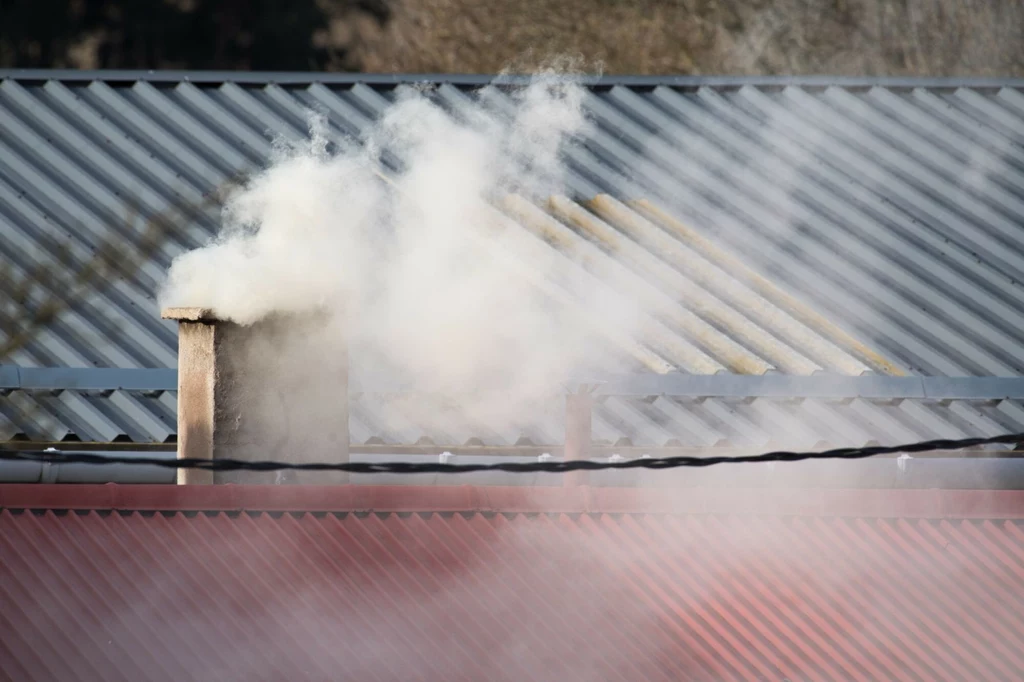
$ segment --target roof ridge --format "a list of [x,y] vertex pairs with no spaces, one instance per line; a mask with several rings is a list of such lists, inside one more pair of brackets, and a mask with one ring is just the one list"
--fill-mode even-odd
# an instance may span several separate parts
[[[0,69],[0,79],[30,81],[39,80],[116,82],[121,81],[169,82],[182,81],[203,84],[221,83],[298,85],[318,83],[341,85],[395,85],[421,83],[432,83],[474,87],[496,83],[513,85],[525,83],[532,77],[528,74],[502,75],[494,74],[422,73],[369,73],[252,71],[247,72],[187,70],[51,69]],[[736,88],[745,86],[778,87],[790,86],[819,88],[828,86],[862,88],[874,87],[951,89],[962,88],[1024,88],[1024,78],[962,77],[883,77],[812,75],[804,76],[653,75],[583,75],[580,80],[585,85],[598,88],[620,86],[645,88],[661,86],[683,88],[711,87]]]
[[320,486],[288,485],[241,485],[181,486],[154,484],[0,484],[0,509],[180,512],[247,511],[255,512],[454,513],[571,514],[765,515],[770,516],[965,519],[1024,519],[1024,490],[884,489],[880,490],[820,489],[796,491],[789,489],[664,488],[654,489],[577,486],[570,488],[559,487],[359,485]]

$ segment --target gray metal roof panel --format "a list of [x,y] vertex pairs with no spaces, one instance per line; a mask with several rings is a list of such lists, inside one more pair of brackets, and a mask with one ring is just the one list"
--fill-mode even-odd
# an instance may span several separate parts
[[[835,322],[898,365],[921,374],[1019,376],[1024,374],[1024,289],[1018,279],[1024,259],[1024,83],[1009,80],[609,78],[589,81],[585,105],[593,128],[568,155],[570,187],[580,202],[601,191],[618,200],[649,199],[822,314],[843,313]],[[442,106],[475,106],[473,87],[487,85],[487,78],[336,75],[13,72],[0,72],[0,247],[6,257],[51,258],[62,240],[72,239],[76,262],[111,234],[130,240],[143,218],[208,193],[231,174],[262,165],[277,134],[297,139],[306,134],[305,110],[325,112],[335,135],[358,139],[393,100],[395,85],[418,82],[442,84],[435,95]],[[721,349],[735,342],[772,368],[771,343],[790,349],[795,366],[828,364],[821,354],[835,340],[796,313],[795,325],[772,320],[774,300],[755,289],[746,300],[745,280],[720,262],[707,260],[678,234],[628,203],[619,221],[586,204],[541,211],[581,243],[601,248],[601,234],[627,248],[637,265],[602,283],[630,292],[651,288],[677,298],[688,290],[718,309],[694,312],[728,333],[702,350],[721,360]],[[172,255],[210,235],[218,219],[213,208],[144,264],[134,281],[112,279],[48,328],[15,358],[24,365],[159,367],[174,364],[175,328],[156,316],[153,292]],[[616,407],[619,433],[600,415],[595,430],[655,443],[673,423],[696,442],[766,442],[759,420],[795,418],[817,438],[820,428],[800,420],[834,412],[835,404],[817,401],[807,410],[767,403],[747,413],[715,400],[690,406],[660,397],[649,403],[648,427],[635,409]],[[834,428],[849,437],[867,430],[906,434],[943,429],[925,412],[872,422],[893,408],[875,405]],[[961,431],[969,424],[988,430],[1016,422],[1018,408],[999,400],[991,406],[955,402],[937,413]],[[99,399],[125,412],[93,435],[116,431],[161,438],[165,407],[146,417],[148,401]],[[694,341],[686,326],[669,322],[661,339],[680,345]],[[489,107],[509,107],[508,95],[493,88]],[[559,426],[552,420],[529,438],[547,440]],[[443,437],[460,439],[471,431],[449,424]],[[369,413],[361,433],[371,438],[380,431]],[[133,222],[125,219],[128,203],[143,214]],[[595,282],[599,273],[580,271],[577,280]],[[764,335],[751,343],[750,328]],[[659,354],[669,349],[647,340]]]
[[[823,166],[799,183],[799,193],[819,215],[823,212],[832,221],[826,238],[837,240],[830,245],[842,253],[844,258],[859,257],[866,268],[889,271],[890,276],[905,276],[899,284],[906,286],[906,275],[922,277],[955,276],[959,273],[945,273],[941,262],[929,256],[926,246],[931,246],[930,252],[941,251],[944,257],[950,246],[933,240],[930,245],[922,242],[920,234],[904,236],[892,228],[909,225],[905,218],[882,203],[874,196],[848,183],[837,182],[834,174]],[[780,173],[796,173],[803,160],[793,157],[786,146],[776,146],[779,156],[791,156],[792,163],[768,154],[751,154],[746,157],[749,162],[759,165],[768,163],[762,181]],[[710,112],[697,110],[722,133],[719,139],[728,135],[729,128],[716,123],[722,111]],[[980,305],[983,313],[1000,304],[999,300],[991,296]],[[917,288],[925,296],[937,294],[933,284]],[[959,278],[956,290],[951,288],[942,293],[956,294],[969,282]],[[750,144],[740,140],[731,142],[738,153]],[[829,191],[826,181],[833,187],[840,187],[839,191]],[[1004,308],[999,313],[1006,313],[1008,309]]]
[[124,391],[104,392],[78,391],[29,391],[19,390],[0,397],[0,408],[6,416],[6,423],[0,424],[0,440],[12,440],[109,442],[164,443],[174,438],[176,431],[176,407],[172,396],[156,395],[149,392]]

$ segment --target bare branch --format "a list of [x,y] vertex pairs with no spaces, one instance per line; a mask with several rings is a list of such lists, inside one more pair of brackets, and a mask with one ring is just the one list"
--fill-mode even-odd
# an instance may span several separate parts
[[[113,229],[94,249],[91,257],[83,263],[76,260],[71,242],[55,243],[47,260],[34,262],[31,267],[19,273],[13,264],[5,262],[0,264],[0,364],[25,347],[44,329],[53,324],[63,312],[80,304],[119,277],[140,284],[138,276],[143,267],[158,254],[170,238],[207,217],[210,208],[221,205],[230,190],[245,181],[246,173],[239,172],[198,201],[175,200],[166,210],[148,217],[139,231],[134,228],[141,213],[133,202],[126,205],[123,229]],[[124,233],[134,233],[134,238],[125,240]]]

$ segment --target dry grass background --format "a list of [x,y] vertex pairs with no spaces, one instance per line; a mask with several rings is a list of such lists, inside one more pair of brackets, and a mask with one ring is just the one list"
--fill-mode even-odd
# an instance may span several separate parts
[[656,74],[782,74],[982,76],[1024,75],[1024,0],[392,0],[390,20],[383,26],[357,13],[338,13],[324,42],[350,51],[331,65],[337,70],[356,69],[369,72],[449,72],[492,73],[526,60],[541,61],[557,55],[575,55],[591,68],[599,64],[605,73]]
[[34,0],[33,4],[0,2],[0,66],[38,66],[84,68],[191,68],[376,72],[495,73],[513,64],[522,68],[558,57],[575,56],[585,70],[635,74],[772,74],[982,76],[1024,76],[1024,0],[157,0]]

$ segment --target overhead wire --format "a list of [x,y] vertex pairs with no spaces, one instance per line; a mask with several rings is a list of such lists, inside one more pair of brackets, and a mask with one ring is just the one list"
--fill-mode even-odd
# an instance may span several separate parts
[[659,470],[689,467],[700,468],[723,464],[790,462],[813,460],[856,460],[885,455],[968,449],[986,445],[1016,445],[1024,443],[1024,432],[997,436],[956,440],[938,439],[893,446],[872,446],[840,448],[814,452],[775,451],[752,455],[643,457],[632,459],[580,459],[525,462],[468,463],[430,462],[362,462],[340,461],[333,462],[260,460],[179,458],[175,459],[66,452],[54,450],[0,450],[0,460],[63,464],[107,465],[113,464],[151,466],[176,469],[193,469],[211,471],[333,471],[360,474],[453,474],[491,471],[513,473],[565,473],[579,471],[620,470],[636,469]]

